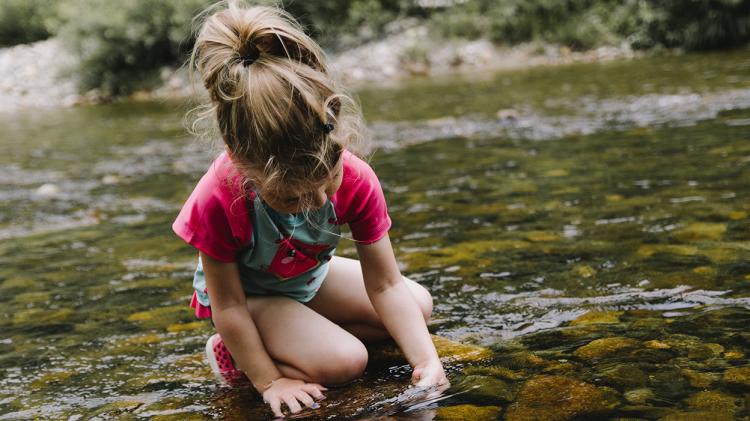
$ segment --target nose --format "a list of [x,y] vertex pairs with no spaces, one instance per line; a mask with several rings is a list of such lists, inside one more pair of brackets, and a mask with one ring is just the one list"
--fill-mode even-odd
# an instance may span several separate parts
[[328,198],[325,190],[324,188],[314,192],[313,199],[313,205],[317,208],[321,208],[326,202]]

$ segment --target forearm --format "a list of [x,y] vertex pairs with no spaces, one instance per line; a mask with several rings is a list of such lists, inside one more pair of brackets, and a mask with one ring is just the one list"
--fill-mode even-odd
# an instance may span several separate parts
[[424,318],[418,305],[405,282],[401,279],[376,290],[368,290],[368,295],[384,326],[403,352],[409,363],[413,366],[438,358],[437,353],[429,335]]
[[215,310],[212,316],[217,329],[234,360],[236,365],[243,371],[260,392],[263,387],[282,376],[278,369],[266,350],[258,331],[246,307],[241,305],[237,305],[225,309]]

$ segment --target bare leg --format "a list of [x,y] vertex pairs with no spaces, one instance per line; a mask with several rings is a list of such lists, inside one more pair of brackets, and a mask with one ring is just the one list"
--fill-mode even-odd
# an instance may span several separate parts
[[367,363],[367,352],[363,344],[351,334],[306,306],[290,298],[277,296],[254,296],[247,299],[248,308],[266,349],[284,376],[328,385],[345,383],[362,375]]
[[[313,300],[307,303],[308,307],[330,320],[363,341],[375,341],[385,339],[389,337],[369,299],[366,293],[363,277],[359,261],[341,257],[335,257],[331,260],[328,274],[320,289]],[[403,278],[427,321],[432,313],[432,297],[426,289],[414,281]]]

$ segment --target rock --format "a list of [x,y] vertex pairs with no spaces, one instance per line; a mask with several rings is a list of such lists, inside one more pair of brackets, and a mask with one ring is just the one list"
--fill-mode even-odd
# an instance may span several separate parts
[[560,239],[560,236],[554,233],[541,231],[534,231],[530,232],[526,235],[526,239],[533,242],[545,242],[556,241]]
[[620,316],[624,313],[621,311],[589,311],[570,322],[571,327],[572,326],[595,324],[615,324],[620,322]]
[[529,379],[522,387],[518,394],[516,402],[511,405],[506,414],[506,421],[547,420],[551,421],[568,420],[575,417],[592,416],[608,412],[615,407],[616,403],[601,390],[590,384],[566,377],[558,376],[540,375]]
[[469,420],[476,421],[495,420],[499,419],[502,408],[498,406],[486,406],[464,405],[458,405],[454,406],[442,407],[438,408],[434,420],[437,421],[462,421]]
[[632,403],[638,404],[642,404],[649,400],[654,399],[655,395],[651,389],[647,388],[641,388],[637,389],[626,391],[624,395],[625,399]]
[[514,121],[520,119],[520,113],[517,111],[513,109],[502,109],[497,111],[496,116],[498,119],[503,120],[509,120]]
[[647,348],[656,349],[669,349],[672,347],[668,344],[657,340],[651,340],[644,343],[644,344]]
[[38,187],[35,192],[38,195],[44,197],[50,197],[58,195],[61,191],[57,185],[49,183],[45,183]]
[[706,344],[703,344],[693,347],[688,350],[688,357],[692,359],[700,360],[704,360],[710,358],[719,357],[724,352],[724,348],[722,345],[714,343],[710,343]]
[[731,385],[738,386],[745,388],[750,388],[750,366],[746,367],[741,367],[731,368],[726,370],[723,375],[723,381]]
[[714,382],[718,380],[718,376],[710,373],[700,372],[695,370],[689,369],[682,369],[682,373],[688,380],[691,386],[696,388],[703,389],[710,387]]
[[515,395],[515,390],[509,384],[502,380],[487,376],[469,375],[464,378],[460,383],[460,389],[470,389],[466,394],[470,397],[474,397],[480,401],[501,402],[513,402]]
[[511,369],[499,366],[492,366],[488,367],[468,367],[464,369],[464,373],[468,375],[475,375],[490,376],[502,379],[509,380],[517,380],[521,379],[525,377],[523,373],[511,370]]
[[723,413],[732,414],[739,409],[738,398],[718,391],[702,391],[694,394],[687,398],[686,402],[689,408],[698,409],[712,410]]
[[695,411],[693,412],[682,412],[671,414],[659,419],[659,421],[704,421],[708,420],[715,421],[734,421],[734,416],[714,411]]
[[698,250],[695,246],[677,245],[655,244],[647,244],[639,247],[636,253],[640,258],[649,258],[655,254],[662,253],[673,254],[681,256],[693,256],[697,254]]
[[726,224],[722,223],[694,223],[676,230],[672,233],[673,237],[681,241],[715,240],[720,239],[727,229]]
[[736,221],[739,220],[745,219],[748,217],[748,213],[744,211],[730,211],[728,215],[729,219]]
[[609,337],[595,340],[577,349],[573,354],[578,357],[586,359],[596,359],[604,357],[616,352],[637,347],[641,343],[634,339],[623,337]]
[[622,365],[603,371],[601,375],[608,383],[621,388],[632,387],[637,387],[645,385],[647,381],[647,375],[641,370],[639,368],[627,365]]
[[576,265],[571,269],[571,273],[579,277],[584,278],[589,278],[596,275],[597,271],[590,266],[586,265]]

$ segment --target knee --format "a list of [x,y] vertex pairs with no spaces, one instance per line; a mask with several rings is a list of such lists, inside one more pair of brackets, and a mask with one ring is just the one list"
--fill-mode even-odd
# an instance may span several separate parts
[[425,322],[429,321],[433,310],[433,299],[429,291],[421,285],[415,282],[410,281],[411,286],[412,286],[411,290],[418,305],[423,315]]
[[328,363],[325,367],[321,367],[315,378],[320,379],[320,383],[330,385],[338,385],[350,382],[362,376],[368,363],[368,354],[364,345],[358,341],[354,341],[344,346],[337,347],[335,351],[332,351],[328,357]]

